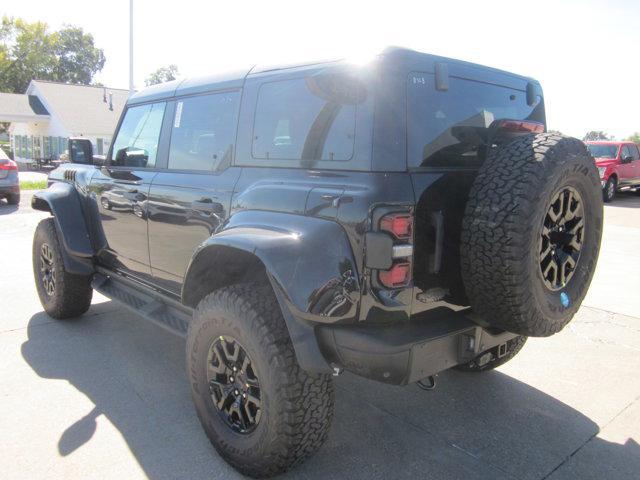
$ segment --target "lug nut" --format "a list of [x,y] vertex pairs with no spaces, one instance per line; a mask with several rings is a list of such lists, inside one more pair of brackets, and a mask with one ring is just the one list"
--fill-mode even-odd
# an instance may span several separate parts
[[229,379],[230,382],[234,382],[234,377],[232,376],[230,376]]
[[246,399],[247,398],[247,394],[245,392],[244,394],[243,392],[242,397]]
[[236,388],[236,390],[234,390],[234,394],[237,395],[239,394],[239,392]]

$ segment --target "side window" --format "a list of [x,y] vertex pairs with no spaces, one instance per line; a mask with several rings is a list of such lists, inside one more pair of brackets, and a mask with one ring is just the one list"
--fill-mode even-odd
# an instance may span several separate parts
[[631,156],[632,158],[632,154],[631,150],[628,145],[623,145],[620,156],[621,161],[622,160],[626,158]]
[[114,143],[112,165],[142,168],[151,168],[155,166],[159,139],[166,104],[162,102],[131,107],[127,109]]
[[172,132],[168,168],[173,169],[181,169],[210,171],[226,167],[231,163],[236,133],[239,96],[239,92],[228,92],[181,99],[177,100]]
[[320,83],[317,78],[312,77],[305,79],[299,79],[280,81],[263,84],[259,90],[254,123],[252,156],[257,159],[308,160],[323,160],[346,161],[352,158],[354,147],[356,103],[359,101],[350,97],[349,85],[328,85],[333,89],[330,93],[327,86]]
[[633,159],[633,161],[640,160],[640,153],[639,153],[637,145],[628,145],[630,152],[631,155]]

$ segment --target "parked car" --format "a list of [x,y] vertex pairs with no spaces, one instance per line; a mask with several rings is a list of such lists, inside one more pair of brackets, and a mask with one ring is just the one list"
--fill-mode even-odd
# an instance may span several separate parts
[[[72,139],[69,152],[84,152],[50,174],[51,187],[34,195],[32,207],[53,214],[38,225],[34,238],[33,257],[36,286],[45,311],[54,318],[77,317],[89,308],[94,289],[186,338],[186,368],[196,412],[208,437],[222,457],[246,475],[265,477],[285,471],[319,449],[327,437],[334,408],[333,376],[346,370],[369,379],[396,385],[415,383],[431,389],[437,372],[454,367],[473,372],[489,371],[516,356],[529,336],[550,336],[568,324],[588,290],[599,251],[603,214],[598,171],[582,141],[547,132],[542,88],[536,80],[463,62],[396,48],[387,50],[369,65],[357,66],[341,61],[276,68],[253,68],[247,72],[165,83],[129,97],[104,166],[81,163],[93,157],[88,139]],[[133,201],[144,214],[133,211]]]
[[587,147],[594,158],[600,175],[604,201],[609,202],[613,200],[617,191],[624,189],[636,188],[636,193],[640,193],[640,151],[635,143],[628,141],[587,141]]
[[0,149],[0,198],[6,198],[9,205],[18,205],[20,201],[20,189],[17,163],[9,158],[4,151],[5,150]]

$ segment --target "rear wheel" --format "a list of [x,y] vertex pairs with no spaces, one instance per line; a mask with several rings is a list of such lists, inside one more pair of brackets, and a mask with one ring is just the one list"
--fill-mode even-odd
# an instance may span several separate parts
[[6,198],[9,205],[18,205],[20,202],[20,195],[19,193],[17,194],[8,194]]
[[614,176],[610,176],[605,185],[603,189],[603,201],[607,203],[611,202],[615,198],[617,187],[617,181]]
[[198,416],[209,439],[220,455],[235,468],[244,474],[254,477],[267,477],[283,472],[318,450],[327,437],[333,415],[334,395],[331,377],[325,374],[313,374],[303,371],[299,366],[278,303],[269,287],[245,284],[223,288],[208,295],[199,303],[189,327],[187,342],[187,372],[190,379],[193,399]]
[[46,313],[55,319],[65,319],[79,316],[87,311],[91,303],[92,296],[91,277],[72,274],[66,271],[64,266],[60,244],[58,240],[54,219],[50,217],[43,220],[38,224],[34,236],[32,255],[34,278],[41,303]]
[[521,137],[493,151],[482,166],[471,190],[465,213],[461,238],[461,262],[465,291],[474,310],[489,324],[523,336],[549,336],[561,330],[572,318],[585,296],[593,275],[598,256],[602,227],[602,203],[600,179],[594,162],[583,143],[576,139],[554,134],[538,134]]

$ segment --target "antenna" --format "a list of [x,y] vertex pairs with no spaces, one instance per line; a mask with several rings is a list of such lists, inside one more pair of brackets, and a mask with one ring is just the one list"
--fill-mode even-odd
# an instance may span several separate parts
[[113,93],[111,92],[109,92],[109,110],[113,111]]

